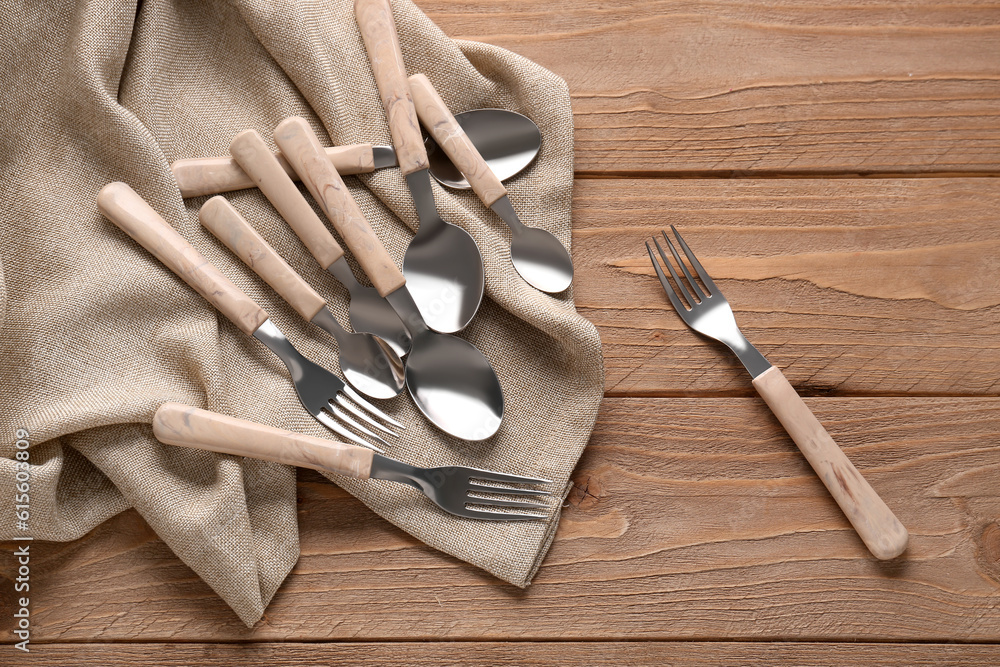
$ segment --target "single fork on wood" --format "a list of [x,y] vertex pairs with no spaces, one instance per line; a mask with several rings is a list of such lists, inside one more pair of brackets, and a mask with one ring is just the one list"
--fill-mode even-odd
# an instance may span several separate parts
[[[329,472],[360,479],[383,479],[405,484],[419,490],[441,508],[453,514],[468,518],[507,521],[546,519],[547,505],[529,501],[524,498],[551,496],[550,491],[508,486],[512,484],[535,485],[552,483],[546,480],[459,466],[420,468],[374,453],[368,449],[290,432],[176,403],[166,403],[159,407],[154,417],[153,427],[156,438],[166,444],[256,458]],[[495,496],[511,496],[501,500]]]
[[909,542],[906,529],[850,461],[780,371],[769,363],[740,331],[730,305],[672,224],[671,229],[684,254],[700,280],[702,287],[695,279],[666,233],[660,232],[683,277],[679,275],[658,240],[653,238],[658,253],[677,288],[671,284],[648,242],[646,247],[657,275],[670,301],[683,321],[695,331],[723,343],[733,351],[751,375],[753,385],[794,441],[843,511],[871,553],[880,559],[891,559],[902,553]]

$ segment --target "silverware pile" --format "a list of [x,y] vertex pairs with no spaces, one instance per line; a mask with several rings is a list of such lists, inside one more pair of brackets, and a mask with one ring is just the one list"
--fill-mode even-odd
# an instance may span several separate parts
[[[449,187],[472,188],[512,229],[511,260],[524,281],[543,292],[558,293],[569,287],[574,273],[569,253],[553,235],[521,224],[501,181],[521,171],[534,159],[541,142],[537,126],[522,115],[500,110],[478,110],[454,117],[423,74],[407,78],[388,0],[356,0],[356,15],[391,131],[393,146],[323,147],[305,119],[286,118],[273,131],[280,154],[274,154],[256,130],[244,130],[230,143],[231,158],[201,158],[178,161],[171,166],[184,196],[212,194],[257,186],[318,262],[349,290],[351,332],[338,322],[324,300],[222,195],[210,198],[199,211],[199,221],[267,283],[304,319],[321,328],[336,340],[343,379],[303,356],[257,304],[217,270],[126,183],[110,183],[97,196],[100,211],[184,280],[242,330],[268,347],[286,366],[303,407],[320,422],[353,444],[327,442],[176,404],[164,404],[156,414],[155,435],[165,443],[273,460],[363,478],[387,479],[414,486],[444,510],[467,518],[505,520],[543,519],[547,506],[524,498],[550,495],[548,491],[512,486],[546,484],[547,480],[455,466],[422,470],[378,454],[403,425],[364,399],[391,399],[406,387],[416,406],[430,422],[448,434],[469,441],[485,440],[498,432],[505,402],[498,377],[483,353],[456,334],[468,325],[481,304],[485,282],[482,255],[470,234],[439,216],[431,184],[432,176]],[[397,165],[405,178],[419,218],[419,229],[409,243],[400,272],[342,181],[343,173],[361,173]],[[373,284],[361,285],[345,260],[344,251],[292,180],[301,180]],[[438,142],[430,160],[417,120]],[[462,127],[467,127],[490,152],[488,161]]]

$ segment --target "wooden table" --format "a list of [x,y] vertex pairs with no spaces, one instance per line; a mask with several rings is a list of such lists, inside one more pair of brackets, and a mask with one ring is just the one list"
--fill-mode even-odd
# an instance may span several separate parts
[[[134,511],[125,512],[74,543],[34,545],[32,662],[55,665],[318,664],[693,664],[999,664],[1000,654],[1000,286],[1000,6],[981,3],[945,5],[928,2],[657,2],[422,0],[418,3],[451,36],[500,44],[563,75],[573,93],[577,156],[573,249],[578,309],[600,327],[606,361],[606,398],[554,545],[533,586],[518,590],[415,541],[312,472],[300,474],[301,559],[256,628],[248,630],[213,592],[176,558]],[[894,562],[875,561],[753,389],[734,357],[690,332],[670,309],[644,255],[643,240],[668,223],[678,223],[732,303],[747,335],[785,374],[910,531],[910,549]]]

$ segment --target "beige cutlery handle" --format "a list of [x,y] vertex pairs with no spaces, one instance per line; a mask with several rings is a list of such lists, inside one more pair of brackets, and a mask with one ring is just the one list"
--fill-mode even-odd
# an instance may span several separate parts
[[153,208],[125,183],[113,181],[102,188],[97,197],[98,208],[105,216],[151,253],[247,334],[253,334],[269,315],[249,297],[224,276],[170,226]]
[[305,282],[249,224],[223,196],[216,196],[206,202],[199,211],[199,219],[203,225],[266,282],[308,322],[326,305],[325,300]]
[[908,532],[893,513],[853,465],[780,371],[774,366],[752,380],[754,386],[800,449],[873,555],[880,559],[891,559],[902,553],[908,544]]
[[324,270],[343,256],[343,250],[306,200],[256,130],[247,130],[237,135],[229,148],[234,158],[274,206],[319,263]]
[[281,122],[274,132],[275,141],[348,246],[380,295],[384,297],[405,285],[405,279],[370,226],[338,173],[325,158],[318,138],[305,120],[299,117],[291,117]]
[[330,472],[361,479],[369,478],[374,452],[365,448],[294,433],[177,403],[165,403],[158,408],[153,419],[154,437],[166,444],[266,460],[301,467]]
[[474,191],[488,207],[507,193],[506,189],[481,155],[425,75],[421,73],[409,76],[410,89],[419,120],[458,169],[466,178]]
[[428,161],[406,77],[406,73],[392,11],[388,0],[355,0],[355,15],[366,48],[373,73],[388,120],[399,167],[404,176],[428,167]]
[[[232,157],[210,157],[177,160],[171,164],[171,170],[178,184],[182,197],[186,198],[226,192],[248,188],[256,186],[253,181]],[[369,144],[358,144],[348,146],[326,147],[325,151],[331,162],[340,174],[347,175],[372,172],[375,168],[373,146]],[[297,178],[283,156],[277,154],[276,156],[283,169],[294,178]]]

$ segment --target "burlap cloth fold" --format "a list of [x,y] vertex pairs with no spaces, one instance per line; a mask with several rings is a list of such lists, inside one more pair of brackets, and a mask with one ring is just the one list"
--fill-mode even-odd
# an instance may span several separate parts
[[[286,116],[303,115],[330,144],[391,143],[350,0],[150,0],[146,2],[41,0],[8,7],[0,17],[3,105],[1,140],[0,320],[0,539],[26,533],[43,540],[73,540],[127,507],[135,507],[169,546],[250,624],[255,622],[298,557],[295,472],[287,466],[160,445],[148,425],[158,404],[177,401],[321,437],[333,436],[301,408],[283,365],[100,215],[94,203],[99,188],[113,180],[126,181],[241,288],[257,300],[303,352],[328,368],[337,369],[335,346],[324,333],[308,325],[197,223],[197,211],[205,198],[182,200],[167,165],[178,158],[226,154],[236,132],[255,127],[269,140],[273,127]],[[507,403],[499,434],[481,444],[458,441],[429,426],[406,395],[379,404],[409,426],[388,454],[415,464],[466,464],[551,478],[563,490],[593,426],[604,382],[600,344],[594,327],[575,312],[570,293],[553,298],[526,286],[509,265],[509,230],[470,193],[435,189],[441,215],[470,231],[484,254],[487,299],[463,336],[483,350],[500,377]],[[572,119],[567,88],[560,78],[517,55],[488,45],[450,40],[408,0],[392,2],[408,70],[426,73],[453,111],[496,106],[523,112],[540,126],[544,140],[537,163],[506,185],[524,223],[548,229],[569,246],[572,175]],[[429,544],[521,587],[529,584],[554,535],[561,498],[554,499],[551,521],[510,524],[457,519],[401,484],[335,480],[377,513]],[[258,190],[231,193],[229,200],[330,303],[341,322],[347,323],[346,291],[320,268]],[[398,264],[418,219],[398,169],[346,180]],[[27,532],[17,528],[14,515],[15,432],[20,427],[30,432],[31,513]]]

